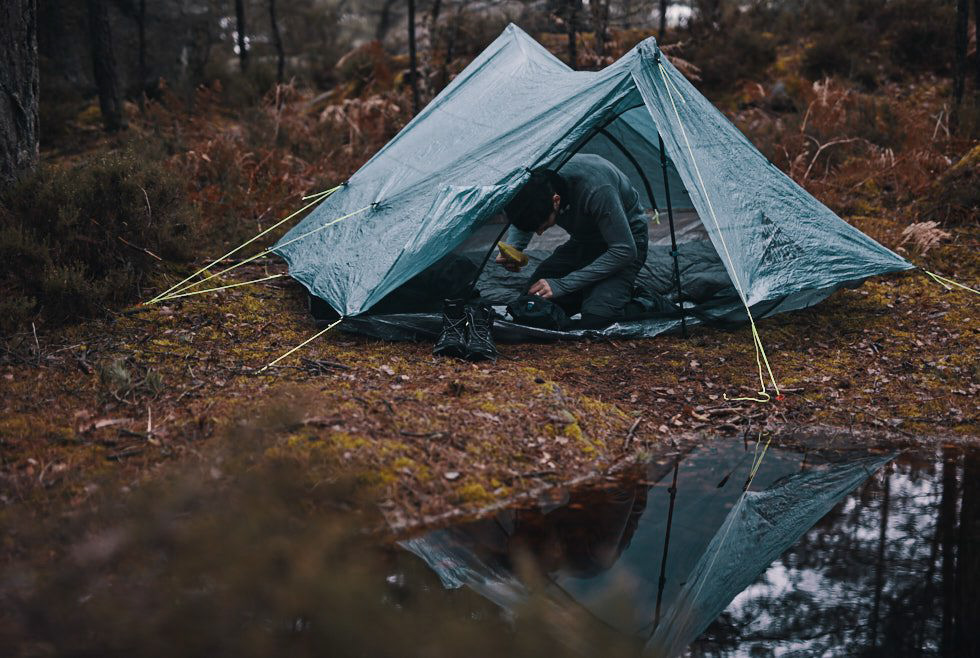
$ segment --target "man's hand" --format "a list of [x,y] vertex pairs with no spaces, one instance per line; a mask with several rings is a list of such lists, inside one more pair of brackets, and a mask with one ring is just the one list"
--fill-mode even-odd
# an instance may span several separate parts
[[546,299],[549,299],[553,297],[553,293],[549,284],[544,278],[536,282],[530,287],[529,292],[531,294],[540,296]]
[[501,254],[498,254],[495,259],[495,263],[496,263],[502,266],[506,269],[511,272],[520,272],[522,266],[510,259],[506,258]]

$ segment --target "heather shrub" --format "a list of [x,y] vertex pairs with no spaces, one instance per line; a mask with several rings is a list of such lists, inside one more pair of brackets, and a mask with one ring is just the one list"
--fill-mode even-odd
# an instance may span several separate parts
[[133,151],[102,153],[77,166],[45,167],[6,190],[0,199],[0,290],[4,291],[0,328],[10,332],[34,319],[50,324],[60,324],[78,318],[96,316],[106,308],[125,304],[138,298],[151,273],[164,261],[188,259],[192,218],[181,181],[152,154]]

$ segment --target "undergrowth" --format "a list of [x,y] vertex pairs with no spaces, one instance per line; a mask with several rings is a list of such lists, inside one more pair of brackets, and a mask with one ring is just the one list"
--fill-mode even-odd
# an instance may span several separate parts
[[195,224],[194,211],[186,201],[183,185],[158,157],[131,149],[96,153],[83,164],[71,166],[47,165],[6,191],[0,199],[0,323],[0,331],[13,331],[35,320],[51,326],[99,314],[106,307],[116,306],[136,300],[156,267],[165,260],[180,260],[188,258]]

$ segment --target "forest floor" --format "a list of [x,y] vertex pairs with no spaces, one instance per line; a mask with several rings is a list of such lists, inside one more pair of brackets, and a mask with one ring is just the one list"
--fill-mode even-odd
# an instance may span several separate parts
[[[977,350],[980,314],[974,294],[946,290],[921,271],[872,279],[856,290],[842,290],[814,308],[762,320],[758,325],[783,396],[765,403],[725,400],[754,394],[759,385],[750,331],[695,327],[688,335],[629,341],[503,345],[497,363],[474,363],[434,358],[428,343],[389,343],[333,331],[263,373],[259,368],[314,333],[301,286],[287,279],[158,304],[43,335],[23,334],[5,343],[0,376],[0,436],[3,513],[41,514],[82,506],[98,490],[128,491],[173,466],[192,462],[206,467],[216,480],[235,476],[223,470],[224,452],[241,436],[258,436],[262,452],[254,458],[296,462],[325,482],[352,475],[378,498],[389,528],[402,531],[485,510],[554,485],[599,478],[636,460],[665,458],[686,446],[729,435],[755,441],[763,432],[781,442],[813,440],[837,446],[980,441],[980,361]],[[958,264],[944,273],[967,282],[980,279],[980,257],[966,230],[930,252],[931,261]],[[849,220],[888,246],[896,247],[900,226],[881,218],[853,217]],[[242,280],[284,270],[280,262],[252,263]]]
[[[315,333],[302,287],[288,278],[152,305],[59,329],[23,332],[0,341],[0,526],[6,527],[0,561],[19,551],[16,518],[50,517],[92,507],[100,496],[114,495],[198,466],[216,482],[236,478],[236,444],[254,452],[249,459],[298,464],[313,483],[352,477],[379,502],[389,531],[404,532],[456,516],[477,514],[553,486],[598,479],[637,461],[665,459],[680,450],[724,436],[849,447],[980,441],[980,309],[977,296],[961,289],[948,290],[919,271],[873,278],[857,289],[839,291],[813,308],[761,320],[757,326],[783,395],[763,403],[732,398],[755,396],[760,384],[750,330],[694,327],[688,337],[674,335],[642,340],[504,345],[495,364],[433,358],[429,343],[387,343],[333,330],[264,372],[263,366]],[[352,127],[349,144],[317,143],[316,136],[330,133],[304,102],[272,103],[244,119],[230,119],[199,96],[197,113],[175,133],[171,162],[188,179],[189,195],[204,217],[229,216],[228,234],[280,212],[284,198],[322,182],[342,180],[400,126],[405,117],[383,115],[390,103],[367,98],[363,114],[378,118],[375,142],[356,145]],[[916,217],[908,204],[953,162],[938,147],[939,124],[926,136],[901,124],[893,129],[925,141],[907,144],[907,155],[856,152],[832,166],[827,155],[823,179],[803,182],[850,223],[915,263],[971,286],[980,280],[980,255],[972,222],[942,226],[949,234],[922,254],[901,234]],[[824,147],[811,154],[805,133],[820,122],[828,136],[843,135],[864,103],[873,108],[892,97],[909,125],[944,116],[945,83],[934,81],[864,96],[827,81],[801,86],[810,102],[798,131],[749,98],[735,121],[757,142],[778,141],[791,174],[805,179]],[[286,271],[281,261],[250,262],[234,279],[243,281]],[[129,128],[136,143],[179,121],[168,113],[161,120]],[[161,289],[197,268],[193,264],[168,265]],[[60,158],[83,161],[88,151],[77,149]],[[260,150],[247,140],[251,129],[265,145]]]

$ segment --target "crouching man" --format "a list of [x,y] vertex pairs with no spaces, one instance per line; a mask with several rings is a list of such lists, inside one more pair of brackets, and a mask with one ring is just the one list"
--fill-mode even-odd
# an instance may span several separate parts
[[[547,170],[536,171],[505,209],[511,225],[506,241],[521,250],[526,248],[534,233],[540,235],[555,224],[569,233],[570,239],[559,247],[536,268],[531,277],[528,292],[553,301],[562,307],[569,316],[581,311],[580,327],[589,328],[602,327],[624,317],[627,305],[631,300],[636,277],[647,256],[648,238],[647,220],[640,206],[639,195],[625,175],[610,162],[596,155],[581,154],[573,156],[558,172]],[[495,261],[513,272],[521,268],[499,254]]]

